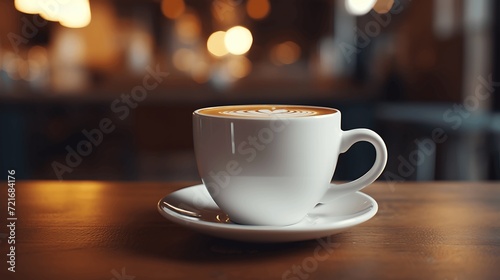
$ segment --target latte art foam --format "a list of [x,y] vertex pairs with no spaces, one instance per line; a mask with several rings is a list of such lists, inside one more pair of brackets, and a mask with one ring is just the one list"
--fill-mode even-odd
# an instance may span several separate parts
[[205,108],[195,111],[196,114],[219,117],[236,118],[261,119],[285,118],[306,117],[310,117],[333,114],[339,112],[335,109],[323,107],[306,106],[296,105],[235,105],[233,106],[224,106]]
[[245,110],[225,111],[219,112],[224,115],[243,117],[262,117],[266,118],[275,116],[276,117],[293,117],[310,116],[319,114],[315,111],[305,110],[300,110],[278,109],[261,109],[257,110]]

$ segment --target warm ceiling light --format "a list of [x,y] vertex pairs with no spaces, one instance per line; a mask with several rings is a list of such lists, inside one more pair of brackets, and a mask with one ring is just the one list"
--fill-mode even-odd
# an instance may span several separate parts
[[86,26],[90,24],[91,18],[91,14],[89,2],[88,0],[73,0],[61,6],[60,9],[58,18],[61,25],[71,28],[81,28]]
[[225,45],[229,53],[236,55],[240,55],[244,54],[249,51],[253,42],[253,38],[251,32],[247,28],[240,26],[236,26],[229,29],[226,33],[224,40]]
[[54,1],[54,3],[42,0],[15,0],[15,8],[22,12],[32,14],[40,14],[41,17],[49,21],[59,21],[61,25],[71,28],[79,28],[87,26],[91,20],[91,16],[89,0]]
[[207,41],[207,48],[211,54],[212,54],[219,57],[222,56],[227,55],[228,51],[225,45],[224,39],[226,34],[226,32],[222,31],[218,31],[211,34]]
[[163,0],[161,3],[161,9],[164,16],[170,19],[175,19],[177,18],[184,13],[185,9],[185,5],[184,0]]
[[39,0],[15,0],[14,4],[16,9],[21,12],[29,14],[35,14],[39,13]]
[[353,15],[357,15],[357,16],[366,14],[374,7],[376,0],[345,0],[345,5],[346,9],[349,13]]
[[[55,22],[59,21],[59,16],[60,6],[50,6],[49,7],[45,6],[44,7],[40,7],[39,12],[40,16],[46,20],[49,21],[53,21]],[[43,3],[45,3],[44,5],[46,5],[46,3],[44,1]],[[43,2],[40,2],[38,3],[42,3]],[[58,8],[56,9],[55,7],[56,7]],[[42,0],[38,0],[40,1]]]
[[269,0],[249,0],[246,5],[246,9],[249,16],[254,19],[262,19],[266,17],[269,13],[270,11],[270,5]]

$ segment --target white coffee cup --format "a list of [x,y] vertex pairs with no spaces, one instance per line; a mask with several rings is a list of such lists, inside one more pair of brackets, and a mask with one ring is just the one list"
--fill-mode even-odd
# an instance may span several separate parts
[[[331,108],[295,105],[240,105],[203,108],[193,112],[193,122],[194,144],[198,169],[202,180],[214,201],[237,224],[284,226],[299,222],[319,203],[333,203],[343,195],[360,190],[375,181],[384,169],[387,159],[387,152],[385,144],[379,135],[368,129],[341,130],[341,111]],[[356,180],[345,184],[330,184],[339,154],[346,152],[355,142],[368,141],[375,147],[376,153],[375,163],[368,172]]]

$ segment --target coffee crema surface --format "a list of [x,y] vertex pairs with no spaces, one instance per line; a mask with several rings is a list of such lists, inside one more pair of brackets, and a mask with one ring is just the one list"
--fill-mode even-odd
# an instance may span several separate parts
[[292,117],[302,117],[326,115],[337,113],[338,111],[334,109],[323,107],[304,106],[284,105],[236,105],[234,106],[224,106],[207,108],[201,109],[195,112],[201,115],[223,117],[255,118]]

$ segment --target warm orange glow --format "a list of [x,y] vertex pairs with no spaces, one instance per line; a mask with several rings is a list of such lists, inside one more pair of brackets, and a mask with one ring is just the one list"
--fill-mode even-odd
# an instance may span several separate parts
[[237,24],[241,18],[242,14],[241,15],[240,10],[238,7],[242,1],[240,0],[213,0],[212,2],[211,9],[212,15],[215,20],[222,23],[227,26],[228,25],[232,25]]
[[254,19],[262,19],[266,17],[269,14],[270,10],[270,5],[269,0],[248,0],[247,4],[246,5],[246,9],[249,16]]
[[170,19],[175,19],[179,17],[184,13],[185,9],[185,5],[184,0],[163,0],[161,3],[161,8],[163,15]]
[[242,78],[246,76],[251,72],[252,66],[252,65],[249,59],[244,56],[234,56],[236,57],[231,57],[231,59],[227,62],[226,66],[229,73],[232,77],[237,78]]
[[228,51],[225,45],[224,40],[226,32],[222,31],[218,31],[211,34],[207,41],[207,48],[211,54],[216,55],[214,56],[220,57],[225,55],[229,52]]
[[386,13],[390,11],[394,3],[394,0],[377,0],[377,1],[374,7],[373,8],[376,12],[381,14]]
[[176,33],[180,41],[184,43],[189,44],[194,42],[199,39],[201,32],[201,24],[198,16],[192,13],[185,13],[176,20],[175,25]]
[[194,81],[201,84],[207,82],[209,78],[209,64],[202,60],[198,60],[192,65],[191,70],[191,76]]
[[[135,55],[130,54],[133,50],[134,41],[138,40],[136,37],[138,33],[143,35],[147,32],[145,27],[132,26],[129,21],[120,19],[116,13],[114,3],[107,1],[92,1],[92,23],[87,27],[79,31],[84,38],[85,49],[84,60],[85,65],[91,68],[107,69],[108,70],[115,69],[120,59],[131,61],[130,57]],[[121,31],[125,29],[128,31],[126,40],[130,43],[129,48],[124,49],[120,48],[125,41],[119,40],[109,40]],[[139,43],[143,46],[146,45],[152,48],[153,42],[148,40],[152,35],[148,34],[140,38],[143,42]],[[142,49],[143,52],[138,56],[143,58],[145,49]],[[140,71],[143,71],[143,66]]]
[[175,67],[179,70],[187,72],[191,69],[192,64],[196,62],[196,55],[192,50],[184,48],[182,48],[174,52],[173,59],[173,63]]
[[240,26],[236,26],[231,28],[227,31],[224,39],[225,45],[230,54],[239,55],[245,54],[251,47],[253,42],[253,38],[251,32],[247,28]]
[[24,80],[28,80],[30,75],[30,71],[28,61],[22,59],[18,59],[18,66],[17,64],[18,70],[18,74],[20,78]]
[[27,80],[32,81],[40,78],[40,76],[44,74],[48,69],[48,62],[49,64],[47,51],[44,47],[38,46],[33,46],[28,52],[28,62],[29,74]]
[[299,58],[300,57],[301,49],[295,42],[289,41],[287,41],[277,45],[272,49],[271,54],[271,59],[273,63],[278,65],[295,63]]
[[47,63],[48,61],[48,54],[46,48],[45,48],[41,46],[33,46],[28,52],[28,59],[33,60],[35,60],[42,63]]
[[[85,221],[96,225],[102,222],[98,214],[102,209],[106,194],[105,196],[106,185],[110,184],[96,181],[73,181],[69,184],[63,181],[59,182],[55,181],[38,181],[30,184],[30,188],[27,199],[37,199],[43,196],[44,202],[44,206],[47,211],[56,213],[64,210],[68,215],[59,216],[58,221],[65,224],[70,224],[79,219],[85,219]],[[50,189],[50,195],[46,195],[48,189]]]

